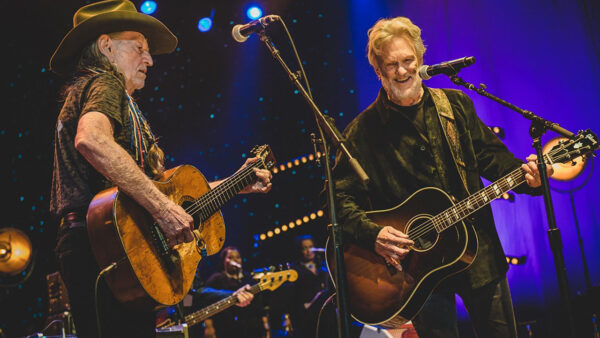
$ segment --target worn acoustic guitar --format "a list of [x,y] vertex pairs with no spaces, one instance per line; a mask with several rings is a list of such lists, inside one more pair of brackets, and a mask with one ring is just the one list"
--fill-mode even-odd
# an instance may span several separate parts
[[252,168],[270,169],[276,162],[268,146],[264,145],[251,150],[258,160],[238,171],[212,190],[202,173],[192,166],[184,165],[166,171],[160,180],[154,182],[155,186],[172,200],[182,206],[194,219],[194,241],[177,245],[173,248],[169,248],[164,235],[149,213],[132,199],[114,187],[98,193],[90,204],[87,215],[87,225],[92,249],[100,268],[103,269],[116,262],[116,267],[104,275],[106,282],[117,299],[122,303],[133,308],[144,310],[151,310],[180,302],[191,287],[199,261],[205,256],[215,254],[222,248],[225,238],[225,227],[220,208],[246,186],[257,178]]
[[[467,268],[473,261],[477,253],[478,241],[472,225],[462,221],[506,192],[525,182],[524,173],[520,167],[483,189],[473,194],[464,200],[454,204],[450,196],[443,191],[432,187],[420,189],[396,207],[390,209],[367,212],[368,217],[374,222],[382,226],[391,226],[407,234],[415,243],[410,252],[401,263],[401,271],[387,264],[381,256],[354,243],[348,243],[344,246],[343,251],[347,275],[349,309],[353,317],[362,323],[391,328],[397,327],[410,320],[418,313],[433,290],[442,280]],[[589,131],[580,132],[571,139],[557,145],[543,158],[548,164],[572,161],[578,157],[590,153],[598,148],[598,137]],[[331,272],[335,269],[335,256],[331,241],[327,242],[327,262]]]
[[[295,282],[299,276],[296,271],[291,269],[277,272],[268,272],[253,278],[260,279],[258,283],[253,285],[248,291],[254,295],[262,291],[267,290],[273,291],[285,282]],[[237,295],[232,295],[202,309],[185,316],[185,323],[190,327],[202,322],[225,310],[238,303]],[[157,325],[157,328],[162,329],[177,325],[171,319],[167,319]]]

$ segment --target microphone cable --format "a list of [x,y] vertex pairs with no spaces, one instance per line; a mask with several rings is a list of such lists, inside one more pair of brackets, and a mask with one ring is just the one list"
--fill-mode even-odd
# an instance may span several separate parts
[[277,17],[283,27],[289,40],[296,58],[298,64],[300,68],[301,75],[305,83],[307,92],[312,101],[313,99],[314,101],[312,94],[309,82],[302,63],[297,50],[293,39],[284,21],[281,17]]

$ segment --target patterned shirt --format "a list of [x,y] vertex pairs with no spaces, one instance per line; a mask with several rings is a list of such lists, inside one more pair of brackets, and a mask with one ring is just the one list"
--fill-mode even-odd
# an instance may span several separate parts
[[[69,91],[58,117],[55,133],[55,139],[54,166],[51,191],[50,209],[58,218],[73,210],[86,210],[92,198],[99,192],[114,185],[94,169],[91,165],[75,148],[74,142],[80,117],[85,114],[93,111],[105,114],[113,122],[115,142],[122,147],[134,158],[136,152],[131,146],[131,124],[127,97],[123,83],[114,75],[110,73],[84,75],[75,80]],[[149,141],[150,136],[144,133],[143,137]]]

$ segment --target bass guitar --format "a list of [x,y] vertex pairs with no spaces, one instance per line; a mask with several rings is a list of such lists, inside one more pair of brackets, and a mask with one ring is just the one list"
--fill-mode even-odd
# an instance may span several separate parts
[[[296,270],[288,270],[277,272],[268,272],[258,277],[259,282],[251,287],[248,291],[254,295],[262,291],[267,290],[273,291],[285,282],[295,282],[298,277]],[[185,316],[185,322],[189,328],[190,327],[202,322],[207,319],[225,310],[238,303],[237,295],[232,295],[200,310]],[[177,325],[171,319],[167,319],[156,326],[159,330]]]
[[205,256],[217,253],[222,247],[225,240],[225,227],[220,208],[246,186],[256,179],[254,168],[270,169],[276,163],[269,146],[264,145],[253,149],[251,153],[259,159],[245,167],[211,190],[208,182],[201,172],[190,165],[183,165],[166,171],[160,179],[153,182],[157,188],[169,198],[183,207],[194,219],[194,241],[180,244],[170,249],[162,231],[148,212],[116,187],[110,188],[97,194],[90,203],[87,215],[87,227],[92,249],[100,269],[113,269],[104,275],[105,280],[115,297],[124,305],[141,310],[151,310],[179,303],[191,287],[199,261]]
[[[349,309],[355,319],[362,323],[390,328],[398,327],[416,316],[433,290],[442,280],[467,268],[475,258],[478,246],[478,240],[472,224],[465,224],[465,219],[503,194],[525,182],[524,172],[520,167],[502,178],[458,203],[454,204],[450,196],[440,189],[429,187],[418,190],[403,202],[394,208],[367,212],[367,216],[374,222],[382,226],[391,226],[405,233],[415,243],[411,250],[401,263],[401,270],[386,264],[383,257],[354,243],[345,244],[343,251],[347,277]],[[549,164],[572,161],[597,149],[599,145],[597,136],[588,130],[576,135],[552,148],[544,157],[544,161]],[[327,262],[330,272],[335,270],[335,256],[331,241],[328,241],[326,251]]]

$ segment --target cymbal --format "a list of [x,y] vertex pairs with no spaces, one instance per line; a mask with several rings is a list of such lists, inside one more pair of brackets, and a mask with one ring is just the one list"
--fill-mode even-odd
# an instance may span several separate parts
[[17,275],[27,268],[32,258],[32,245],[30,240],[24,232],[14,228],[2,228],[0,231],[0,274]]
[[[583,170],[585,166],[587,158],[581,156],[576,158],[572,161],[564,163],[556,163],[552,165],[554,170],[554,174],[550,178],[560,181],[569,181],[573,179],[579,175]],[[547,153],[555,146],[561,141],[568,140],[564,137],[557,137],[550,140],[543,146],[542,151],[545,155]]]

